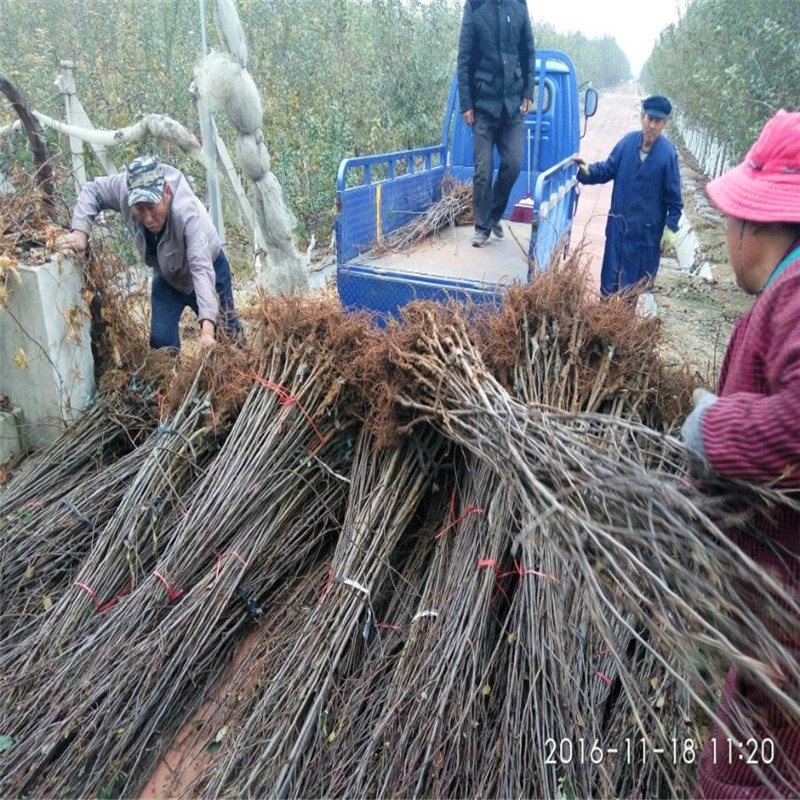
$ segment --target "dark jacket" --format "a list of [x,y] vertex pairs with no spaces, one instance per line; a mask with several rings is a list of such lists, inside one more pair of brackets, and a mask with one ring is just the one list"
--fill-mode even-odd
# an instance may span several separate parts
[[504,108],[509,116],[518,114],[523,97],[533,98],[534,76],[534,40],[526,0],[467,0],[464,7],[459,40],[457,65],[458,85],[461,113],[471,109],[482,111],[499,118]]
[[617,291],[616,280],[619,276],[620,289],[624,289],[645,278],[653,278],[658,270],[660,259],[660,242],[665,226],[676,232],[683,205],[682,201],[677,153],[674,146],[664,134],[660,135],[643,163],[638,156],[644,134],[640,131],[634,131],[624,136],[617,144],[606,161],[589,164],[589,175],[578,172],[577,179],[582,184],[599,184],[614,180],[611,204],[606,229],[606,242],[602,274],[602,290],[605,295]]

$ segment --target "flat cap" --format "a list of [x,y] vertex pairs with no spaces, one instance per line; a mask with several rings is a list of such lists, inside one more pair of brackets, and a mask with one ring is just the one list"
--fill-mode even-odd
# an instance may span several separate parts
[[642,101],[642,106],[643,112],[655,119],[663,119],[667,117],[671,114],[672,108],[670,101],[667,97],[660,95],[652,95]]

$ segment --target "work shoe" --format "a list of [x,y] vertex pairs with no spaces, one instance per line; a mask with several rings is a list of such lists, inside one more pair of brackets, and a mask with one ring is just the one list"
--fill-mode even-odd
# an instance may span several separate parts
[[472,247],[481,247],[487,244],[490,235],[488,231],[476,230],[471,240]]
[[504,239],[504,231],[502,226],[500,222],[496,222],[498,223],[493,224],[491,230],[492,234],[498,239]]

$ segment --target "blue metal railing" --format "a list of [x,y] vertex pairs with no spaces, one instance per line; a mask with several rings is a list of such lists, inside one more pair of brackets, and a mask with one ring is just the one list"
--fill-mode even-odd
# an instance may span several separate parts
[[[337,199],[339,210],[336,221],[337,262],[341,264],[370,248],[384,236],[406,224],[440,198],[440,184],[445,168],[445,146],[433,146],[384,154],[354,157],[341,162],[337,178]],[[359,169],[362,173],[357,176],[350,174]]]
[[[363,168],[362,179],[358,185],[368,185],[373,183],[372,176],[372,168],[379,165],[386,165],[386,175],[377,179],[381,181],[394,179],[397,175],[396,165],[401,162],[405,163],[405,172],[400,174],[411,175],[418,171],[416,161],[422,159],[422,171],[427,171],[444,164],[446,154],[444,145],[435,145],[408,150],[382,154],[352,157],[342,161],[338,170],[336,187],[338,192],[343,192],[349,188],[346,184],[347,174],[352,171],[359,168]],[[433,165],[433,158],[438,155],[438,164]]]
[[534,270],[543,271],[548,268],[553,257],[558,257],[568,246],[575,206],[577,166],[570,156],[539,175],[536,181],[534,192],[534,234],[531,238],[529,254]]

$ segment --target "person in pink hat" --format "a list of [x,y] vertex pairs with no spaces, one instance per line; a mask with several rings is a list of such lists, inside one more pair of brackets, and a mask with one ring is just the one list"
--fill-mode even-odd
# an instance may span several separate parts
[[[767,484],[794,492],[800,491],[800,114],[781,110],[768,121],[741,165],[706,185],[707,196],[726,215],[729,255],[738,286],[756,298],[752,308],[735,324],[720,372],[716,394],[698,390],[694,409],[683,425],[682,434],[690,456],[715,473],[757,484]],[[772,700],[765,689],[732,666],[722,692],[718,714],[720,723],[699,758],[699,798],[735,798],[800,797],[800,721]],[[780,602],[791,615],[800,607],[800,512],[785,507],[759,519],[759,538],[733,532],[729,535],[745,553],[781,583]],[[796,663],[800,663],[800,614],[795,625],[764,618],[762,623]],[[756,614],[763,605],[764,586],[753,581],[737,587]],[[775,680],[788,696],[800,697],[796,676]],[[759,750],[756,758],[749,757],[748,740]]]

